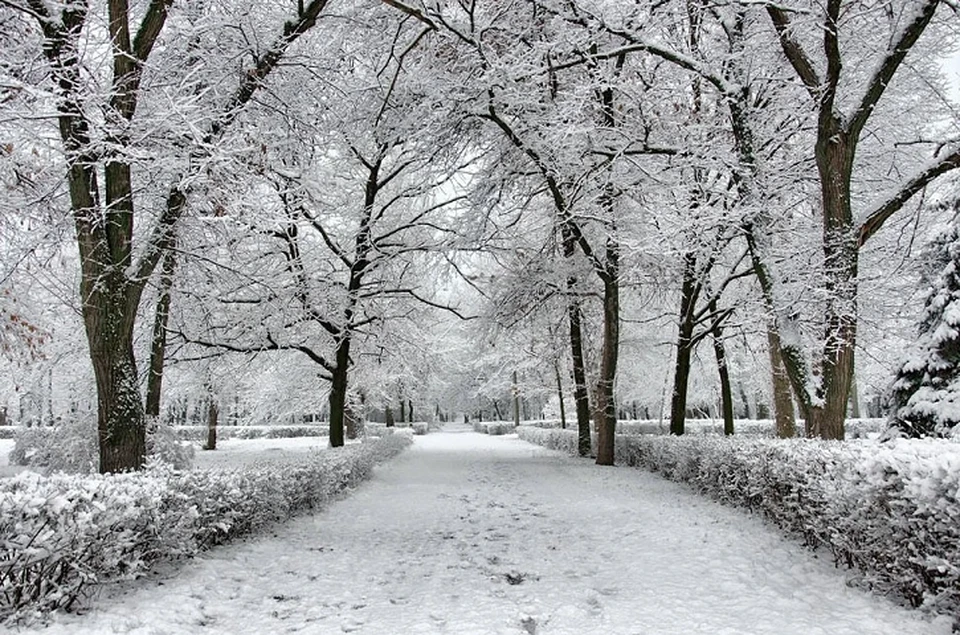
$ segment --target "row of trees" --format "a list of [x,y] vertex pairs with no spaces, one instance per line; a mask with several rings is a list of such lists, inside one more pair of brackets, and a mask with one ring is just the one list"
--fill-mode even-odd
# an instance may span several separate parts
[[[937,64],[955,31],[952,5],[940,0],[912,0],[879,5],[833,0],[780,6],[683,0],[625,5],[597,0],[516,0],[495,3],[307,2],[250,6],[243,3],[6,0],[0,4],[0,97],[6,224],[31,226],[27,241],[11,232],[2,239],[10,264],[0,289],[40,279],[35,263],[58,257],[56,286],[78,285],[79,297],[52,292],[82,319],[95,381],[102,472],[141,467],[147,418],[161,416],[166,366],[213,395],[241,368],[285,359],[300,391],[327,396],[333,445],[343,444],[343,414],[351,400],[383,405],[464,389],[493,355],[503,373],[539,364],[561,395],[570,383],[583,454],[590,452],[590,418],[598,423],[597,463],[612,464],[618,404],[615,391],[632,392],[618,375],[648,354],[642,342],[667,323],[675,325],[673,378],[648,384],[670,386],[671,432],[682,435],[689,380],[700,342],[709,339],[719,372],[724,415],[732,425],[734,392],[745,392],[729,366],[746,350],[766,350],[779,429],[789,435],[795,403],[811,436],[843,438],[860,323],[880,311],[859,289],[894,288],[911,259],[898,227],[917,233],[929,220],[917,212],[931,183],[960,165],[956,115]],[[47,335],[0,296],[5,348],[42,351]],[[77,256],[62,249],[69,226]]]

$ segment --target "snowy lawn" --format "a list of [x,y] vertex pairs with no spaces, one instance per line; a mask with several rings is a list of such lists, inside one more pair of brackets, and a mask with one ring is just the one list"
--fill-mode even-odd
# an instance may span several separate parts
[[53,625],[21,630],[36,635],[126,633],[142,635],[308,633],[590,634],[914,635],[949,632],[946,623],[932,624],[913,612],[846,585],[844,574],[786,539],[758,519],[698,496],[687,488],[641,471],[601,467],[520,441],[514,436],[489,437],[451,426],[449,432],[417,437],[414,447],[376,471],[373,480],[319,514],[299,518],[262,537],[207,552],[172,577],[156,576],[112,590],[85,615],[56,615]]
[[232,439],[218,440],[216,450],[212,451],[201,450],[199,444],[194,444],[196,450],[193,463],[194,467],[204,469],[237,467],[266,460],[279,460],[296,457],[312,451],[325,450],[329,445],[329,437],[307,437],[285,438]]

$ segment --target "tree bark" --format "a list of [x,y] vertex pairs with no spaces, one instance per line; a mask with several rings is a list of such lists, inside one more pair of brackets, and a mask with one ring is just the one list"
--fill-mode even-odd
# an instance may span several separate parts
[[555,360],[554,365],[556,384],[557,382],[557,393],[559,401],[560,419],[561,429],[566,429],[566,418],[562,377],[559,366],[559,361]]
[[217,432],[220,409],[219,408],[219,403],[215,396],[211,394],[209,400],[207,418],[207,440],[203,450],[215,450],[217,443]]
[[699,290],[696,280],[696,256],[688,251],[684,256],[684,262],[678,330],[677,347],[674,375],[674,384],[671,402],[670,435],[684,435],[688,388],[695,322],[695,308]]
[[619,247],[614,238],[608,240],[606,261],[608,277],[604,281],[604,326],[600,378],[598,394],[598,411],[600,418],[597,423],[598,439],[596,465],[613,465],[615,461],[615,440],[617,416],[614,392],[619,350]]
[[[570,342],[578,432],[578,452],[580,456],[590,456],[592,441],[591,435],[589,395],[587,387],[585,358],[583,350],[582,317],[579,301],[576,296],[577,278],[571,274],[566,281],[566,288],[568,295],[567,315],[569,326],[569,338]],[[576,252],[576,239],[571,230],[565,223],[561,223],[563,257],[568,260],[573,258]]]
[[778,438],[794,438],[796,434],[796,423],[794,413],[794,405],[789,378],[783,360],[779,335],[771,320],[767,325],[768,355],[770,360],[776,434]]
[[171,300],[171,293],[176,261],[175,251],[169,250],[164,255],[162,262],[158,296],[151,345],[145,413],[148,417],[159,418],[161,401],[162,385],[167,339],[167,329]]
[[345,423],[344,418],[348,384],[348,372],[351,340],[349,332],[345,330],[337,342],[335,357],[335,367],[331,374],[331,388],[328,400],[330,410],[329,437],[330,446],[335,448],[344,446]]
[[100,302],[93,306],[91,298],[85,303],[83,311],[97,388],[98,404],[98,434],[100,450],[99,468],[101,473],[118,472],[141,469],[145,460],[145,422],[142,398],[138,388],[136,363],[132,342],[132,325],[127,327],[124,320],[133,318],[133,314],[117,308],[116,304],[125,300],[110,299],[115,293],[100,295]]
[[[713,342],[721,388],[721,406],[724,425],[724,435],[729,436],[734,434],[734,418],[732,392],[726,360],[726,353],[722,337],[722,329],[719,319],[713,323],[712,332]],[[710,301],[710,312],[714,315],[719,315],[716,299]]]
[[856,339],[857,303],[858,238],[853,231],[850,190],[856,141],[850,139],[841,122],[831,113],[828,117],[822,113],[815,154],[821,185],[821,195],[823,207],[823,245],[827,298],[821,377],[822,407],[811,407],[812,433],[825,439],[843,439]]

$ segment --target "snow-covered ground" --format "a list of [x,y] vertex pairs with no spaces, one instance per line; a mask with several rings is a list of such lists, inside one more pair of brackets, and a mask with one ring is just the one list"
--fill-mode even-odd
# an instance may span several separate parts
[[278,460],[308,452],[326,449],[329,444],[329,437],[305,437],[270,439],[234,439],[218,440],[216,451],[204,451],[199,448],[199,444],[195,444],[196,450],[193,463],[197,468],[230,467],[265,460]]
[[372,481],[322,512],[290,522],[270,534],[212,551],[172,572],[106,591],[85,615],[57,615],[52,626],[23,629],[22,633],[176,635],[185,634],[360,633],[541,634],[749,635],[919,635],[950,631],[946,625],[924,622],[918,614],[846,585],[844,573],[780,536],[757,519],[699,497],[681,486],[633,469],[599,467],[507,437],[488,437],[452,425],[444,432],[416,438],[414,447],[377,471]]

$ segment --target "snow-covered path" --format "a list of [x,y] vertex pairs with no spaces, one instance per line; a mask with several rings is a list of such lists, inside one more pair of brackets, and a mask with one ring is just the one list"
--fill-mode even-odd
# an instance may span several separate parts
[[454,427],[417,439],[414,447],[378,471],[373,480],[321,513],[289,522],[270,535],[212,551],[167,579],[148,579],[99,600],[86,616],[61,616],[44,634],[210,634],[335,633],[565,634],[724,635],[742,634],[921,635],[939,631],[917,615],[845,585],[843,573],[786,540],[758,520],[699,497],[682,487],[636,469],[602,468],[506,437],[488,437]]

